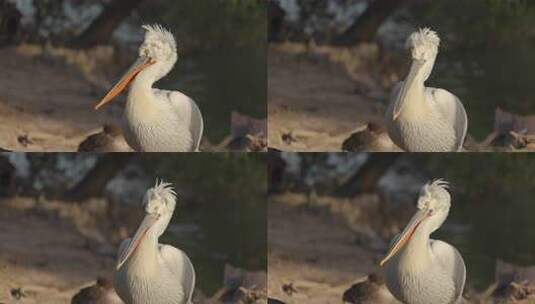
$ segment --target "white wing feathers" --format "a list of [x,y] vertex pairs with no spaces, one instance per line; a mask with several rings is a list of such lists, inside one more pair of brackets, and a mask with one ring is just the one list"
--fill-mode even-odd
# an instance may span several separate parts
[[460,151],[462,149],[465,137],[467,132],[468,122],[467,115],[463,105],[459,99],[454,95],[448,91],[443,89],[437,88],[429,88],[431,91],[434,100],[439,107],[438,108],[443,115],[444,118],[450,122],[452,126],[455,126],[455,130],[457,141],[458,150]]
[[462,291],[463,293],[466,277],[466,268],[462,257],[456,248],[452,246],[445,242],[438,240],[430,240],[430,246],[431,252],[444,270],[454,275],[455,292],[459,297],[457,301],[459,304],[462,299]]
[[193,147],[193,151],[198,151],[202,137],[204,124],[203,123],[203,118],[200,110],[194,100],[182,93],[177,91],[154,89],[157,96],[159,97],[158,100],[165,100],[169,101],[172,107],[180,117],[180,118],[189,128],[192,137]]
[[162,260],[167,264],[167,268],[173,271],[176,271],[181,279],[181,283],[184,290],[185,295],[188,300],[187,303],[192,303],[192,300],[195,283],[195,272],[192,264],[190,260],[186,254],[182,251],[172,246],[166,245],[159,245],[159,250]]
[[199,151],[200,144],[202,139],[204,124],[202,115],[196,103],[192,100],[191,99],[192,105],[191,121],[191,125],[190,129],[192,133],[195,151]]

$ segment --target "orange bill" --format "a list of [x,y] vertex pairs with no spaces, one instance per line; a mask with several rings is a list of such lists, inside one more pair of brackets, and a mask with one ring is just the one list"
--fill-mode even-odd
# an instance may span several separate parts
[[379,265],[382,266],[400,250],[412,237],[414,233],[424,219],[425,220],[429,215],[423,210],[419,210],[412,218],[405,228],[401,233],[396,239],[392,245],[386,257],[380,261]]
[[126,248],[123,248],[117,262],[116,269],[120,269],[121,267],[136,250],[140,244],[145,238],[149,229],[157,222],[158,218],[157,216],[151,214],[147,214],[142,222],[138,228],[133,238],[131,239]]
[[147,58],[140,57],[129,69],[106,95],[98,104],[94,106],[94,109],[97,110],[114,99],[117,95],[121,93],[141,71],[155,63],[155,62]]

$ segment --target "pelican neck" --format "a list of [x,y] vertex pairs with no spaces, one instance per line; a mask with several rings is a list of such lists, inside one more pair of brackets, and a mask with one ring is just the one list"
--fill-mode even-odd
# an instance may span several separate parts
[[141,71],[135,78],[132,83],[130,87],[130,95],[137,95],[147,97],[151,97],[154,95],[153,92],[153,84],[157,81],[151,77],[150,78],[150,74],[145,74],[148,72],[146,71]]
[[132,268],[136,272],[140,272],[144,276],[152,274],[156,275],[159,269],[158,256],[158,238],[148,231],[147,234],[138,246],[130,257],[130,261],[128,263]]
[[404,261],[404,263],[408,263],[412,264],[411,269],[425,269],[424,265],[425,265],[431,260],[429,243],[430,239],[430,233],[423,229],[426,226],[420,226],[414,233],[411,238],[405,246],[400,253],[400,259]]
[[146,117],[154,113],[154,102],[156,99],[152,86],[154,82],[150,78],[142,74],[147,71],[143,71],[138,74],[131,84],[128,95],[126,107],[126,111],[129,116],[142,117]]
[[426,62],[423,67],[419,70],[412,83],[409,87],[405,87],[406,85],[406,79],[403,85],[406,91],[405,100],[402,101],[404,106],[400,114],[404,116],[410,117],[411,119],[418,118],[425,118],[425,114],[429,106],[426,101],[425,88],[425,83],[426,78],[425,74],[428,69],[433,67],[429,67],[430,62]]

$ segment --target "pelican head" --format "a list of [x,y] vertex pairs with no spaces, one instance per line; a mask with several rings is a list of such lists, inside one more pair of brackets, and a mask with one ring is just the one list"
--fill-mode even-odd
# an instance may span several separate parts
[[436,33],[436,32],[428,28],[422,28],[415,32],[410,35],[407,41],[407,47],[410,49],[413,60],[424,61],[434,60],[438,52],[438,48],[440,43],[440,39]]
[[440,39],[436,33],[428,28],[422,28],[411,34],[407,40],[406,44],[411,53],[412,61],[409,72],[405,80],[401,91],[397,99],[394,107],[393,116],[394,120],[398,118],[400,114],[410,89],[415,85],[423,85],[430,75],[438,52],[438,48],[440,43]]
[[401,233],[395,240],[386,257],[380,262],[380,266],[382,266],[410,241],[416,231],[421,231],[429,235],[440,227],[447,217],[451,204],[451,197],[448,191],[448,183],[442,179],[438,179],[423,186],[420,193],[417,206],[418,210]]
[[173,67],[177,60],[177,48],[175,39],[172,33],[164,28],[160,25],[143,25],[142,28],[146,30],[144,41],[139,49],[139,58],[146,62],[154,62],[154,66],[147,68],[147,73],[150,69],[154,72],[155,79],[159,79],[166,75]]
[[176,193],[172,188],[170,183],[166,183],[162,181],[157,181],[154,187],[147,190],[143,200],[143,204],[145,212],[145,216],[128,246],[119,257],[117,265],[117,269],[121,268],[121,267],[136,250],[141,242],[148,237],[152,237],[157,238],[163,234],[168,224],[172,217],[176,203]]
[[142,27],[145,31],[145,36],[142,44],[139,49],[139,55],[136,61],[107,94],[95,107],[95,111],[112,100],[119,94],[128,87],[131,82],[138,78],[145,81],[150,85],[167,74],[173,67],[177,60],[177,47],[175,39],[172,33],[160,25],[143,25]]

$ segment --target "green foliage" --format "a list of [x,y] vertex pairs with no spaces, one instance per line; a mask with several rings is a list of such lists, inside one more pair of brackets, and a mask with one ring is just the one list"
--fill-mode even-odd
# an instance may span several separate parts
[[529,36],[533,37],[533,30],[535,23],[535,2],[528,0],[472,0],[468,1],[462,0],[441,0],[427,2],[415,10],[418,23],[440,29],[441,33],[456,33],[445,37],[455,43],[457,47],[470,48],[484,46],[491,46],[496,47],[509,45],[515,43],[528,41]]
[[431,155],[424,155],[420,156],[425,163],[429,174],[435,176],[443,176],[451,180],[455,180],[458,186],[464,188],[463,192],[475,198],[487,194],[493,194],[486,189],[501,189],[501,191],[512,195],[522,192],[535,192],[535,156],[528,154],[516,154],[490,153],[477,155],[469,154],[445,154],[440,157],[434,157]]
[[194,193],[196,202],[209,204],[218,203],[238,202],[246,204],[263,204],[263,198],[267,188],[266,166],[262,155],[241,153],[219,153],[213,154],[209,157],[205,154],[170,154],[163,158],[163,154],[157,153],[153,155],[143,155],[144,164],[146,172],[156,177],[164,178],[176,184],[181,188],[188,189],[188,192]]
[[[188,52],[221,48],[254,47],[264,47],[267,39],[266,6],[266,0],[183,0],[179,1],[169,0],[161,8],[165,10],[159,20],[151,20],[157,22],[164,21],[173,31],[179,39],[181,48]],[[151,15],[145,18],[150,19]]]

